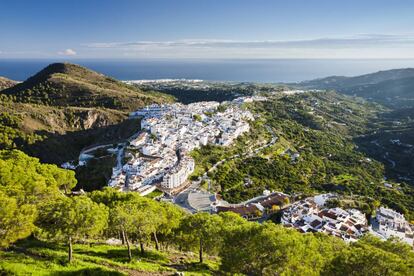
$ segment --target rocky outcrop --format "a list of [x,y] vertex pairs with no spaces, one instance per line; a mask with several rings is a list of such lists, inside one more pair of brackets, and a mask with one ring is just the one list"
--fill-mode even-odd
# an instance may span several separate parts
[[8,79],[9,78],[0,77],[0,90],[6,89],[11,87],[17,84],[18,82]]
[[73,116],[72,127],[85,130],[87,129],[107,126],[113,124],[117,122],[121,119],[119,116],[110,116],[114,114],[108,114],[108,113],[97,110],[88,110],[86,111],[81,111],[77,113],[71,113],[75,116]]

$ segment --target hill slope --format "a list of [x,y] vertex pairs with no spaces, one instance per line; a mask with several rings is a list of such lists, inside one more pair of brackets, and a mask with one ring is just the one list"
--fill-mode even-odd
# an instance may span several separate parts
[[60,164],[65,161],[75,158],[82,148],[98,142],[106,141],[111,142],[132,134],[139,126],[140,121],[121,123],[127,116],[128,112],[148,104],[172,101],[172,96],[150,91],[146,92],[80,66],[66,63],[56,63],[50,65],[27,80],[0,92],[0,149],[19,148],[32,155],[38,157],[44,162]]
[[325,78],[302,82],[298,85],[306,88],[319,89],[332,89],[345,94],[358,96],[378,102],[392,108],[405,108],[414,106],[414,68],[408,68],[404,69],[397,69],[384,71],[353,77],[333,76]]
[[11,87],[17,84],[17,82],[4,77],[1,77],[0,75],[0,90],[6,89]]
[[96,107],[102,107],[126,111],[130,111],[138,107],[151,103],[171,100],[171,97],[159,93],[151,92],[145,92],[116,80],[75,64],[63,63],[55,63],[48,66],[41,71],[23,82],[1,92],[7,95],[14,96],[16,101],[27,103],[36,103],[57,106]]
[[372,131],[362,136],[357,139],[360,148],[376,159],[379,160],[385,164],[388,177],[400,180],[407,181],[412,184],[414,183],[413,167],[414,163],[412,162],[414,154],[413,148],[414,126],[414,68],[407,68],[376,72],[376,73],[353,77],[331,77],[303,82],[298,85],[306,88],[327,89],[333,89],[345,94],[359,96],[369,100],[377,102],[392,109],[383,113],[376,119],[371,121],[372,127]]

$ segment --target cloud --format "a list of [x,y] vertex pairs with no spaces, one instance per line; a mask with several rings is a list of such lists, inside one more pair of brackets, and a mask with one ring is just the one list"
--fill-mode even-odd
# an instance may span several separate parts
[[76,51],[75,51],[72,49],[65,49],[64,51],[60,51],[59,50],[58,55],[71,56],[75,56],[77,55]]
[[187,39],[164,41],[150,41],[144,40],[140,41],[88,43],[82,46],[94,51],[103,55],[113,54],[123,56],[134,57],[186,58],[184,57],[195,58],[414,58],[414,35],[361,34],[351,36],[316,38],[312,39],[284,40],[234,40],[212,39]]
[[303,40],[227,40],[205,39],[190,39],[171,41],[146,41],[124,42],[114,42],[92,43],[86,44],[87,47],[92,48],[122,49],[133,48],[137,49],[140,48],[157,47],[162,48],[175,48],[179,47],[196,48],[283,48],[287,47],[304,48],[338,48],[359,47],[380,46],[403,45],[414,45],[414,36],[400,35],[367,34],[353,36],[332,38],[323,38]]

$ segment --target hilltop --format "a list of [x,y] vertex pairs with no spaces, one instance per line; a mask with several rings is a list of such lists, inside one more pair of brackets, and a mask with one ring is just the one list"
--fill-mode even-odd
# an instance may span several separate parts
[[0,90],[6,89],[11,87],[17,84],[17,82],[4,77],[1,77],[0,75]]
[[119,139],[127,137],[139,128],[139,120],[122,122],[127,118],[128,112],[152,103],[169,102],[173,100],[171,96],[156,92],[148,91],[143,91],[101,74],[75,64],[63,63],[55,63],[48,66],[22,83],[19,83],[0,92],[0,129],[2,133],[0,137],[0,149],[19,148],[32,155],[38,157],[44,162],[61,164],[63,162],[76,157],[82,148],[98,142],[115,142]]
[[307,81],[299,83],[299,87],[314,89],[331,89],[345,94],[358,96],[375,101],[391,108],[404,108],[414,106],[414,68],[406,68],[404,69],[396,69],[377,72],[354,77],[334,76]]
[[55,63],[48,66],[36,74],[25,81],[7,89],[1,92],[7,95],[14,97],[16,101],[26,103],[33,103],[64,107],[68,106],[85,107],[101,107],[125,111],[130,111],[138,107],[153,103],[158,103],[171,100],[171,97],[155,92],[144,92],[132,86],[127,85],[110,77],[101,74],[78,65],[67,63]]

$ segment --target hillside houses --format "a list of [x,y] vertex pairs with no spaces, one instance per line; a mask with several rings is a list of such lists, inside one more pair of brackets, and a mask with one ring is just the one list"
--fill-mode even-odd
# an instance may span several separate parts
[[405,219],[403,215],[393,210],[384,207],[380,207],[380,208],[376,210],[376,214],[371,223],[372,225],[370,229],[372,233],[384,239],[394,237],[413,246],[414,240],[414,226],[409,224]]
[[277,192],[272,193],[257,197],[252,199],[247,202],[239,204],[228,205],[224,206],[215,206],[214,210],[218,213],[223,212],[228,212],[228,211],[236,213],[249,220],[256,220],[264,216],[269,215],[277,211],[284,206],[289,203],[289,196],[283,193]]
[[167,105],[151,105],[131,113],[131,117],[142,117],[141,124],[142,131],[129,140],[129,144],[125,151],[125,158],[129,160],[119,169],[114,170],[109,185],[124,190],[140,190],[142,186],[158,184],[160,188],[168,192],[183,185],[194,170],[194,161],[187,153],[203,145],[212,144],[227,146],[232,144],[237,137],[250,130],[248,121],[254,119],[249,111],[244,110],[239,106],[247,100],[242,101],[236,100],[232,102],[226,102],[219,108],[220,104],[216,102],[199,102],[186,105],[178,103]]
[[165,174],[161,183],[161,187],[165,188],[166,189],[170,189],[170,190],[178,187],[188,179],[188,178],[194,170],[195,164],[193,159],[187,156],[183,156],[177,166],[176,166],[171,169],[166,173]]
[[367,221],[364,214],[358,210],[354,209],[349,209],[345,210],[340,208],[325,208],[323,204],[325,200],[321,200],[321,196],[313,198],[313,197],[296,202],[284,211],[281,220],[282,224],[288,227],[294,227],[299,231],[304,233],[309,232],[320,232],[339,237],[346,241],[355,241],[365,233],[368,231]]

